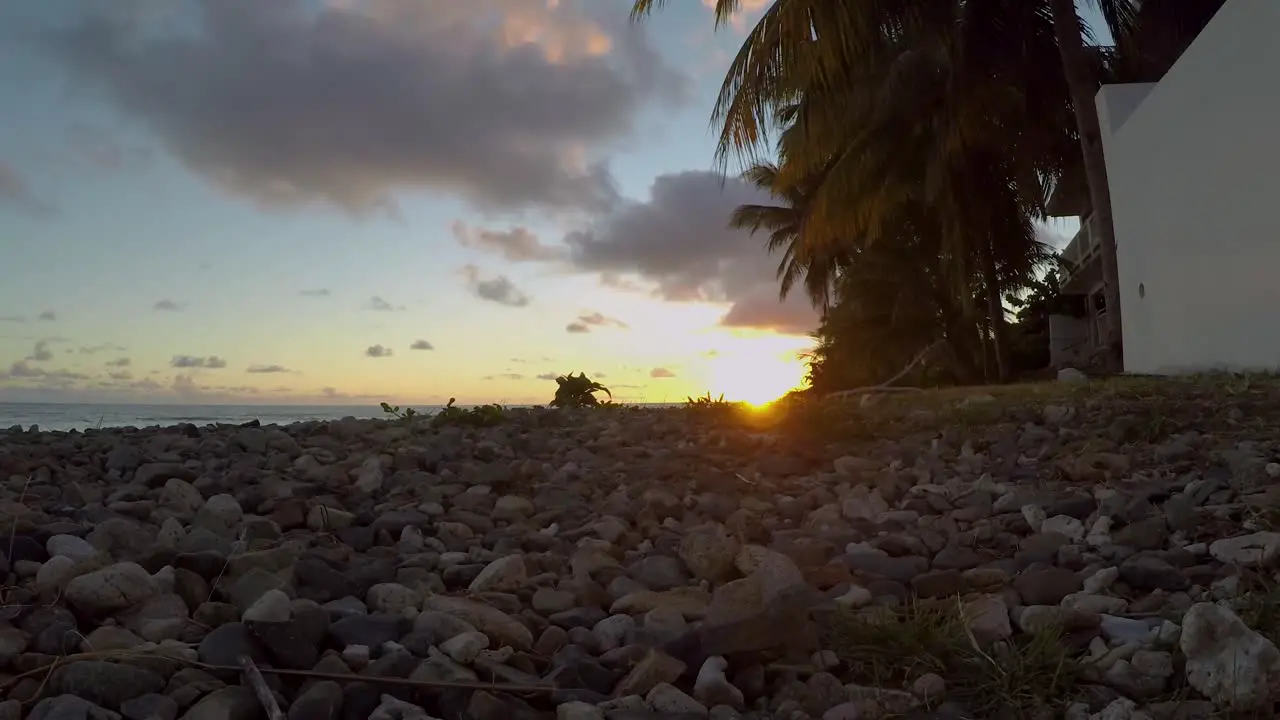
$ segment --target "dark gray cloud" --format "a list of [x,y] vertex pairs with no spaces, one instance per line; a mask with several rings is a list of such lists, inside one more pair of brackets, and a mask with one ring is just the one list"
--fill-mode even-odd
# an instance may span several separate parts
[[36,194],[23,174],[13,167],[0,159],[0,208],[7,207],[23,213],[38,217],[46,217],[54,214],[54,207]]
[[108,376],[111,380],[126,381],[134,379],[132,373],[126,370],[121,370],[119,371],[112,371],[108,372]]
[[28,356],[24,359],[37,362],[47,362],[53,358],[53,352],[49,349],[49,340],[40,340],[36,342],[31,355]]
[[225,368],[227,364],[224,358],[217,356],[205,356],[175,355],[170,362],[170,366],[176,368],[189,368],[220,369]]
[[402,311],[406,308],[402,305],[394,305],[379,296],[372,296],[364,306],[365,310],[384,312]]
[[0,317],[0,322],[18,324],[24,324],[28,322],[27,317],[15,315],[5,315]]
[[286,367],[276,364],[264,365],[256,364],[248,367],[246,372],[254,374],[265,374],[288,373],[293,372]]
[[317,289],[307,289],[299,292],[300,295],[308,297],[328,297],[331,293],[329,289],[325,288],[319,288]]
[[57,318],[56,312],[50,309],[42,312],[37,316],[37,320],[41,321],[50,322],[55,321]]
[[592,327],[613,327],[625,329],[630,326],[626,323],[617,319],[606,316],[598,312],[593,312],[579,315],[577,319],[566,325],[566,331],[570,333],[585,333],[590,332]]
[[131,359],[128,357],[122,357],[107,362],[105,366],[112,367],[126,367],[131,365]]
[[82,354],[95,354],[108,351],[123,352],[128,348],[112,343],[101,343],[94,345],[80,346],[77,351]]
[[388,357],[394,354],[392,350],[380,344],[376,344],[366,348],[365,355],[372,358],[379,358]]
[[523,292],[517,288],[511,280],[504,275],[499,275],[485,278],[480,269],[473,265],[468,265],[463,267],[461,271],[469,289],[479,298],[511,307],[526,307],[531,299]]
[[7,371],[0,372],[0,379],[34,379],[56,383],[84,379],[88,377],[84,374],[64,369],[49,370],[31,365],[25,360],[13,362]]
[[741,204],[774,202],[763,192],[737,179],[725,179],[713,172],[690,171],[656,177],[647,201],[632,203],[599,216],[589,228],[566,235],[571,264],[577,269],[600,274],[602,280],[613,284],[626,283],[629,275],[656,286],[656,295],[668,301],[711,301],[731,304],[721,324],[799,334],[808,332],[817,326],[818,315],[802,292],[793,293],[785,302],[779,303],[776,270],[779,257],[767,254],[764,238],[727,227],[732,211]]
[[600,208],[617,200],[608,168],[584,158],[585,147],[627,137],[643,109],[655,101],[684,99],[689,83],[650,47],[643,26],[629,23],[621,5],[583,0],[367,0],[357,3],[304,3],[300,0],[199,0],[180,32],[117,9],[117,3],[96,3],[73,25],[44,32],[45,44],[81,80],[94,84],[120,111],[149,125],[163,145],[194,171],[232,193],[272,208],[324,201],[358,214],[394,210],[396,191],[422,186],[451,191],[485,208]]
[[185,301],[176,301],[168,299],[162,299],[154,304],[152,309],[157,311],[172,312],[182,312],[189,306],[189,302]]
[[657,379],[664,379],[677,377],[673,371],[663,367],[655,367],[649,372],[649,377]]
[[566,248],[544,244],[535,233],[524,227],[517,227],[504,231],[500,231],[468,226],[461,221],[455,221],[452,225],[452,231],[455,238],[462,246],[497,254],[512,262],[561,260],[567,257]]
[[410,350],[434,350],[434,346],[429,342],[422,339],[414,341],[410,346]]

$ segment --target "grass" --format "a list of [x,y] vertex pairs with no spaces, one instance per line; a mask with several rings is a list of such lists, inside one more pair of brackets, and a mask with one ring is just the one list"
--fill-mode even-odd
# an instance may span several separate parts
[[919,599],[895,610],[873,615],[844,611],[833,614],[825,626],[825,646],[835,651],[846,669],[843,682],[882,688],[909,688],[916,679],[931,672],[944,678],[947,684],[946,699],[960,704],[975,718],[1032,718],[1047,710],[1059,711],[1076,698],[1080,676],[1057,629],[1050,628],[1032,635],[1022,635],[983,649],[967,630],[960,604],[955,600],[927,602]]

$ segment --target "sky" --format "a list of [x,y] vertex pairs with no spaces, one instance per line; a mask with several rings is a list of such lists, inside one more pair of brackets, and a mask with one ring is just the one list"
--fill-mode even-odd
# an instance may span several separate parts
[[800,293],[779,303],[772,258],[759,238],[725,228],[734,206],[768,199],[715,167],[710,111],[728,61],[766,2],[747,0],[745,14],[717,32],[704,2],[676,2],[644,24],[628,22],[629,0],[43,0],[0,7],[0,364],[0,401],[309,404],[545,402],[554,394],[556,374],[584,371],[626,402],[669,402],[706,392],[762,402],[800,385],[817,315]]

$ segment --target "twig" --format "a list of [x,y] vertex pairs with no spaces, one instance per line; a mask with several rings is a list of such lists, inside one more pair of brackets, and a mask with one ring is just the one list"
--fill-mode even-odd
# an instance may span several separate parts
[[918,353],[913,360],[898,373],[884,382],[877,385],[861,387],[831,392],[826,395],[824,399],[838,399],[861,394],[880,392],[923,392],[922,388],[910,387],[892,387],[894,383],[898,381],[912,370],[937,348],[943,345],[943,340],[937,340]]
[[[301,670],[270,668],[255,668],[260,674],[378,684],[423,688],[445,688],[479,690],[513,693],[551,693],[559,689],[554,684],[536,685],[524,685],[462,681],[435,681],[359,675],[351,673],[335,673]],[[0,683],[0,697],[4,696],[9,689],[23,680],[49,674],[58,667],[72,662],[90,660],[122,660],[144,658],[178,663],[214,672],[240,673],[246,671],[244,667],[215,665],[163,653],[129,650],[112,650],[106,651],[81,653],[58,657],[48,665],[15,675]]]
[[240,665],[243,670],[245,679],[254,692],[265,711],[269,720],[285,720],[285,716],[281,710],[271,690],[267,685],[262,675],[250,657],[246,655],[240,655],[238,659]]

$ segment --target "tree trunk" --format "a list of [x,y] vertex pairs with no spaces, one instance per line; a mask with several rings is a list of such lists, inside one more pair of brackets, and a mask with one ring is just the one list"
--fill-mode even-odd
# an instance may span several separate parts
[[987,308],[987,315],[991,330],[994,357],[998,381],[1003,384],[1009,381],[1009,361],[1007,327],[999,279],[994,259],[994,252],[989,237],[982,240],[981,258],[984,290]]
[[1073,103],[1092,209],[1093,228],[1100,236],[1100,256],[1107,309],[1107,329],[1105,340],[1108,351],[1108,370],[1118,372],[1123,370],[1123,354],[1120,299],[1114,222],[1099,121],[1094,100],[1099,86],[1082,39],[1074,0],[1052,0],[1055,33]]

